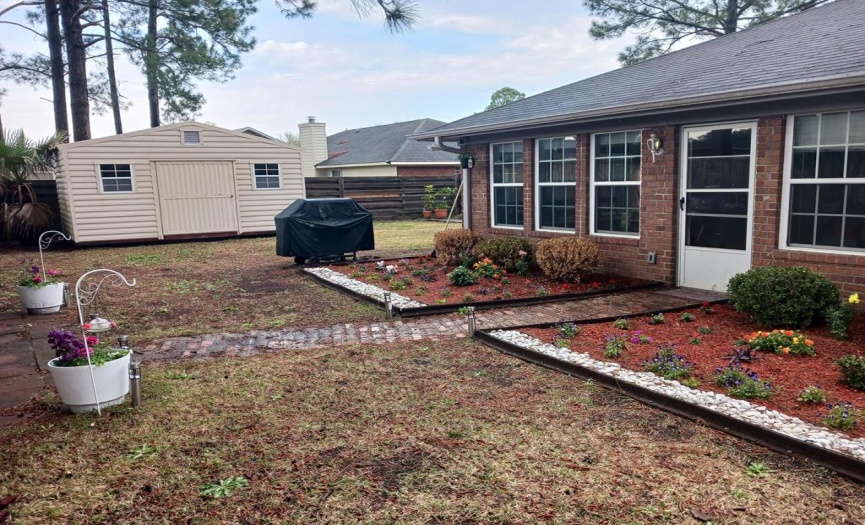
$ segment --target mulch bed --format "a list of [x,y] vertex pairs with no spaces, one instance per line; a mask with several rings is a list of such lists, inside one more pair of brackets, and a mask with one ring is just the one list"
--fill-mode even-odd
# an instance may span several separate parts
[[[726,393],[726,389],[715,385],[712,380],[715,370],[728,364],[736,348],[733,342],[759,329],[743,314],[736,311],[729,305],[714,305],[712,314],[701,313],[700,309],[688,310],[697,318],[692,322],[680,322],[681,313],[667,313],[664,324],[650,324],[650,317],[630,318],[628,330],[615,329],[612,322],[582,324],[580,334],[568,340],[568,347],[574,351],[587,353],[594,359],[617,363],[630,370],[643,371],[645,363],[653,358],[661,345],[673,344],[676,352],[694,364],[694,375],[700,382],[700,389]],[[774,395],[767,400],[753,399],[749,401],[817,425],[826,426],[822,420],[827,411],[825,404],[809,404],[796,400],[806,387],[817,386],[825,391],[827,404],[849,403],[861,410],[865,410],[865,392],[853,389],[844,384],[840,370],[834,361],[846,354],[864,355],[862,349],[865,344],[865,316],[859,315],[850,328],[851,339],[839,341],[831,337],[826,326],[815,326],[802,331],[803,335],[812,340],[817,355],[812,357],[784,355],[766,352],[752,352],[758,359],[741,364],[742,369],[749,369],[759,374],[759,380],[771,382]],[[603,356],[605,339],[612,334],[625,334],[629,341],[622,355],[614,360]],[[528,328],[520,330],[551,344],[560,330],[556,328]],[[861,420],[853,430],[842,431],[850,437],[865,437],[865,420]],[[653,341],[645,343],[633,342],[634,334],[640,331]],[[712,332],[706,335],[698,332],[699,327],[708,327]],[[696,339],[700,344],[691,343]]]
[[[375,262],[359,262],[346,265],[333,265],[328,268],[359,281],[393,291],[408,298],[429,305],[472,303],[516,299],[573,296],[589,292],[611,291],[651,283],[648,281],[611,275],[594,275],[577,284],[559,282],[548,279],[536,268],[532,268],[528,275],[520,276],[515,273],[503,271],[499,278],[480,277],[477,283],[467,286],[455,286],[448,280],[448,274],[456,268],[446,265],[434,258],[421,256],[417,258],[386,260],[384,267],[377,267]],[[393,270],[389,273],[385,267],[389,267]]]

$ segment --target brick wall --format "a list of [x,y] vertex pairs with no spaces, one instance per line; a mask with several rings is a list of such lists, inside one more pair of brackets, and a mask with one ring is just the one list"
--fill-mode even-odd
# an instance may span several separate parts
[[[642,140],[644,145],[652,132],[662,139],[665,153],[653,161],[650,153],[643,147],[640,219],[640,235],[638,239],[592,235],[592,239],[600,245],[605,258],[604,271],[621,275],[657,280],[671,286],[676,284],[679,211],[680,129],[677,125],[642,129]],[[769,116],[758,119],[752,261],[754,267],[773,264],[806,266],[825,275],[839,286],[844,294],[865,290],[865,257],[852,255],[842,255],[778,249],[785,133],[785,118],[781,116]],[[527,238],[535,247],[540,239],[571,234],[534,231],[534,139],[523,140],[524,228],[519,230],[490,227],[489,144],[470,145],[468,149],[476,158],[476,165],[472,172],[472,230],[484,236],[519,236]],[[589,236],[589,190],[590,134],[581,134],[577,137],[576,212],[575,234]],[[646,259],[650,251],[656,252],[656,263],[650,265]]]
[[449,166],[397,166],[397,177],[452,177],[460,171],[459,167]]

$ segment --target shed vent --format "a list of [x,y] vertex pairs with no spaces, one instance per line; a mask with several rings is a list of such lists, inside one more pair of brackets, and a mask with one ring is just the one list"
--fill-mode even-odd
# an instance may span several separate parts
[[187,145],[197,144],[201,143],[200,131],[183,131],[183,143]]

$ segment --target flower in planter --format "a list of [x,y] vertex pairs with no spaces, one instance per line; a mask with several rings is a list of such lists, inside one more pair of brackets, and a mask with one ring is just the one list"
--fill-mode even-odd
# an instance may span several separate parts
[[47,285],[60,283],[63,281],[59,278],[63,275],[55,269],[50,269],[44,273],[48,275],[46,279],[43,275],[42,267],[34,264],[24,272],[18,282],[19,287],[20,286],[35,288],[40,288]]
[[49,332],[47,337],[49,345],[54,351],[58,359],[53,362],[54,366],[66,367],[83,366],[88,364],[88,353],[90,357],[90,363],[98,366],[110,361],[124,357],[129,351],[111,348],[107,343],[101,342],[98,337],[91,335],[86,336],[86,341],[70,331],[59,329],[54,329]]

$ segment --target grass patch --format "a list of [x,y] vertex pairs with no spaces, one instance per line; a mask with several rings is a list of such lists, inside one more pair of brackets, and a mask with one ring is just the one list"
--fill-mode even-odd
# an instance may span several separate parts
[[34,420],[0,430],[0,495],[25,494],[10,510],[17,525],[52,523],[563,523],[692,523],[691,508],[698,508],[726,524],[856,523],[865,521],[860,486],[825,471],[650,408],[602,388],[501,355],[471,340],[336,347],[255,356],[184,361],[182,369],[176,364],[148,364],[144,367],[143,404],[135,410],[127,406],[111,408],[102,416],[61,414],[51,394],[25,408],[43,413]]

